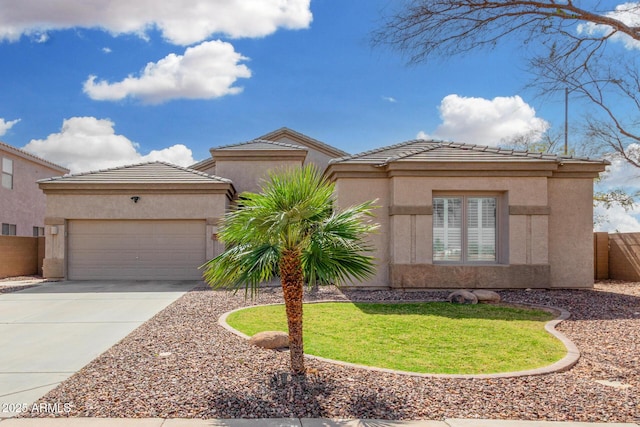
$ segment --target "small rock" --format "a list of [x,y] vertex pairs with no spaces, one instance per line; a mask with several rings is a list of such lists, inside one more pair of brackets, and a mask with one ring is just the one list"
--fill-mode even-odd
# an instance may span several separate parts
[[633,387],[629,384],[622,383],[618,381],[600,380],[595,380],[595,382],[603,385],[611,387],[621,389],[625,389]]
[[478,297],[474,293],[464,290],[458,290],[453,292],[448,296],[447,300],[452,303],[463,304],[478,304]]
[[249,343],[256,346],[267,349],[274,349],[288,347],[289,345],[289,337],[287,333],[280,331],[263,331],[265,332],[260,332],[254,335],[249,339]]
[[478,302],[483,303],[498,303],[501,299],[500,295],[496,292],[488,290],[477,289],[470,291],[477,296]]

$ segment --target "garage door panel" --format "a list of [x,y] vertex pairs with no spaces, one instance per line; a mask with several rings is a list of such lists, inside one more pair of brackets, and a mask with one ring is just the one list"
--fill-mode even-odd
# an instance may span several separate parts
[[184,280],[197,280],[201,278],[201,271],[197,268],[205,262],[205,221],[93,221],[75,220],[69,222],[68,255],[69,279],[77,279]]

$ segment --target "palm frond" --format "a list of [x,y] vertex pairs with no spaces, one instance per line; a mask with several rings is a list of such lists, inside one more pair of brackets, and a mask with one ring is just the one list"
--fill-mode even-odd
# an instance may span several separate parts
[[243,288],[253,296],[257,293],[259,284],[273,279],[277,275],[280,250],[277,246],[265,243],[258,245],[240,245],[232,247],[203,265],[204,270],[203,275],[205,281],[215,288],[230,288],[236,291]]
[[376,229],[378,225],[368,222],[375,202],[367,202],[338,212],[334,208],[334,185],[324,179],[313,165],[302,168],[272,173],[262,187],[260,193],[243,192],[237,209],[226,214],[219,225],[218,238],[228,249],[222,254],[205,264],[204,279],[214,287],[244,288],[254,295],[260,283],[271,280],[278,273],[278,267],[283,251],[295,250],[302,254],[301,259],[306,282],[310,284],[344,283],[349,280],[363,280],[375,274],[374,260],[369,254],[373,249],[365,237]]
[[373,251],[373,246],[366,240],[367,236],[378,228],[378,224],[366,222],[364,217],[370,217],[375,201],[370,201],[359,205],[348,208],[340,212],[335,212],[323,222],[317,225],[303,253],[303,265],[307,282],[311,285],[332,283],[339,286],[350,280],[364,280],[375,275],[374,258],[367,254]]

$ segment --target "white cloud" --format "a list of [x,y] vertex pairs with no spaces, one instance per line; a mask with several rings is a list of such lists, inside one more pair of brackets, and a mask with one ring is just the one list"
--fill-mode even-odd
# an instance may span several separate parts
[[[636,190],[640,190],[640,168],[635,167],[618,155],[611,155],[606,158],[611,162],[611,165],[607,166],[605,173],[601,174],[602,179],[600,183],[604,184],[607,188],[626,187],[635,188]],[[640,148],[640,144],[630,144],[627,148],[631,152]]]
[[84,92],[94,100],[121,100],[128,97],[138,98],[147,103],[155,104],[178,98],[197,99],[210,99],[240,93],[242,88],[233,85],[238,78],[250,78],[251,72],[245,65],[238,62],[248,59],[235,51],[231,44],[220,41],[210,41],[186,49],[184,55],[171,54],[155,63],[148,63],[139,77],[129,76],[120,82],[112,83],[103,80],[97,81],[97,76],[90,76],[84,84]]
[[7,131],[20,121],[20,119],[19,119],[8,121],[2,118],[0,118],[0,136],[1,136],[5,135]]
[[497,97],[491,100],[472,97],[462,97],[455,94],[444,97],[439,107],[442,122],[433,133],[429,134],[422,131],[418,134],[418,138],[452,140],[452,141],[495,146],[518,135],[533,133],[540,135],[549,128],[549,123],[543,119],[536,117],[535,109],[523,101],[520,96],[504,97]]
[[69,168],[72,173],[82,172],[150,161],[164,161],[183,166],[188,166],[194,163],[191,151],[186,146],[179,144],[160,150],[155,150],[145,155],[138,152],[139,146],[124,136],[115,134],[114,123],[107,119],[98,119],[94,117],[73,117],[63,121],[61,132],[51,134],[45,139],[30,141],[23,149],[40,157]]
[[108,54],[112,52],[112,49],[108,47],[103,47],[102,49],[103,53],[104,53]]
[[[604,15],[616,19],[631,27],[636,27],[640,26],[640,2],[628,2],[616,6],[614,10]],[[578,34],[582,34],[598,36],[611,34],[612,30],[610,26],[588,22],[590,23],[580,24],[577,27]],[[640,49],[640,42],[624,34],[618,33],[611,35],[611,40],[623,43],[626,49]]]
[[594,215],[597,219],[597,223],[595,227],[595,231],[620,232],[640,232],[640,223],[638,219],[640,216],[640,209],[636,208],[627,211],[620,206],[612,206],[611,208],[607,209],[601,206],[596,206],[594,209]]
[[[606,170],[601,176],[601,180],[596,185],[596,191],[604,192],[616,189],[622,189],[631,195],[640,191],[640,169],[632,165],[618,155],[611,155],[608,159],[611,163]],[[616,205],[606,209],[601,205],[597,205],[594,209],[594,213],[597,220],[596,231],[623,232],[640,231],[640,205],[635,204],[631,209],[625,210],[623,207]],[[631,151],[640,150],[640,145],[636,144],[632,144],[627,148]]]
[[394,97],[384,96],[383,95],[382,99],[388,102],[392,103],[396,103],[397,101]]
[[309,0],[179,0],[159,2],[155,0],[46,0],[0,1],[0,39],[15,41],[22,35],[40,34],[47,31],[66,29],[77,27],[103,29],[115,35],[124,34],[136,34],[144,38],[152,28],[158,29],[166,40],[174,44],[188,45],[206,40],[215,34],[224,34],[233,38],[246,37],[261,37],[274,33],[278,28],[297,29],[307,28],[312,20]]
[[35,33],[37,34],[32,34],[32,41],[40,44],[45,43],[50,40],[48,39],[50,38],[48,34],[46,33]]

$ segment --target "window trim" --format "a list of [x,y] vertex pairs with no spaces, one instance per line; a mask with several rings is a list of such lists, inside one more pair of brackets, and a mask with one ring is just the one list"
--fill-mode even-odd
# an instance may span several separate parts
[[[434,206],[432,225],[431,229],[432,239],[431,245],[432,249],[432,263],[440,265],[498,265],[503,263],[502,256],[502,243],[506,225],[503,220],[502,210],[504,202],[503,199],[504,194],[499,192],[482,192],[464,191],[438,192],[434,191],[432,194],[432,206]],[[467,203],[469,198],[494,198],[496,202],[495,211],[495,260],[491,261],[482,260],[480,261],[470,261],[467,259],[468,243],[467,221],[468,221],[467,213],[468,207]],[[461,221],[462,225],[461,232],[461,246],[462,256],[460,261],[442,260],[436,260],[434,247],[435,235],[435,205],[434,200],[437,198],[462,198],[462,216]]]

